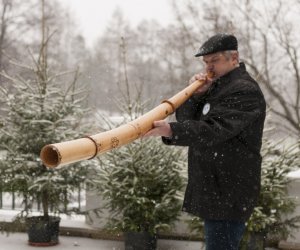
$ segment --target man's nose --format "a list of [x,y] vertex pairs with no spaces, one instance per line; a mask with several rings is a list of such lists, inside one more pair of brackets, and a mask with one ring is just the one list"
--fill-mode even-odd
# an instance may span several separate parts
[[206,64],[206,71],[212,71],[214,67],[213,68],[213,64]]

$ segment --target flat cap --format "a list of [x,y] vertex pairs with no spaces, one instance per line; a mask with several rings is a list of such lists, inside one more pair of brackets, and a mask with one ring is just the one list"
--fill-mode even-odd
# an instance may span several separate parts
[[202,56],[222,51],[233,50],[237,50],[238,48],[238,43],[236,37],[233,35],[222,33],[221,34],[217,34],[211,37],[200,47],[198,53],[194,56],[197,57]]

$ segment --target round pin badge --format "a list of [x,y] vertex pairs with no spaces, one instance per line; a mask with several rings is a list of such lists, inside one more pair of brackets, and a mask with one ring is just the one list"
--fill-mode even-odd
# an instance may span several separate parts
[[202,111],[203,115],[206,115],[210,110],[210,104],[208,103],[207,102],[204,106]]

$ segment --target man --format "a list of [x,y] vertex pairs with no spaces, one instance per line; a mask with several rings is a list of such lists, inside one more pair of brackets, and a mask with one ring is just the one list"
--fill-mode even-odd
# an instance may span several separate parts
[[[153,128],[145,136],[162,136],[163,142],[169,145],[188,146],[188,182],[184,199],[183,210],[204,219],[206,250],[237,250],[245,228],[245,223],[249,218],[256,204],[260,189],[261,156],[260,152],[262,140],[263,126],[265,118],[266,105],[263,94],[257,83],[247,72],[244,64],[239,62],[238,43],[235,36],[226,34],[217,34],[206,41],[200,48],[195,57],[203,56],[203,61],[206,66],[206,73],[210,72],[214,75],[212,80],[207,80],[204,86],[199,88],[176,112],[177,122],[156,121]],[[204,74],[197,74],[191,78],[190,83],[198,79],[206,79]]]

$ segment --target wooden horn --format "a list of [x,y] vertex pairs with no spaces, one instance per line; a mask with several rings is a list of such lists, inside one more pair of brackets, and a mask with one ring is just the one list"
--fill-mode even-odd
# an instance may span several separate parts
[[[205,80],[197,80],[181,91],[169,99],[162,101],[162,103],[142,116],[126,124],[111,130],[82,138],[69,141],[46,145],[42,149],[40,153],[40,157],[44,165],[50,168],[61,166],[87,159],[91,159],[100,154],[129,143],[135,140],[143,135],[153,128],[153,121],[162,120],[171,114],[190,97],[191,97],[194,92],[206,82],[208,78]],[[211,74],[207,77],[212,78]]]

